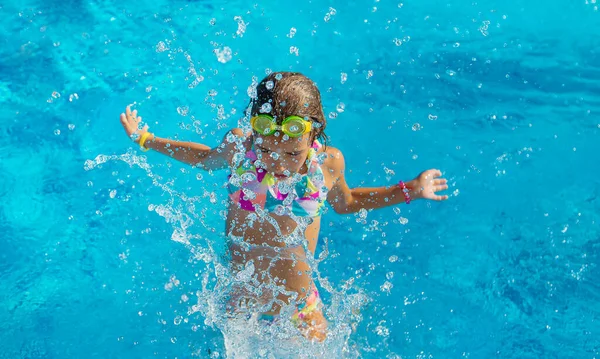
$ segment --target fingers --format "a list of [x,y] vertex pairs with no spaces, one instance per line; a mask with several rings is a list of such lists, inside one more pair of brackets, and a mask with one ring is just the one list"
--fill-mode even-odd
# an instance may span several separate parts
[[449,196],[447,195],[436,195],[437,192],[443,191],[448,189],[447,179],[443,178],[439,178],[442,176],[442,172],[438,169],[431,169],[429,170],[423,171],[419,177],[419,181],[426,189],[423,197],[431,200],[440,201],[448,200]]
[[442,172],[438,169],[431,169],[425,172],[426,173],[428,178],[436,178],[441,176],[442,174]]
[[434,192],[438,192],[441,191],[446,190],[448,189],[448,185],[446,184],[442,184],[444,185],[438,185],[434,187]]
[[126,110],[125,115],[128,120],[133,121],[137,121],[138,119],[137,114],[138,114],[137,110],[131,110],[131,105],[126,106]]
[[136,126],[141,122],[142,118],[138,117],[138,113],[137,110],[131,110],[131,105],[128,105],[124,114],[123,112],[120,117],[121,122],[123,125]]
[[441,185],[445,185],[447,182],[447,180],[442,178],[443,179],[436,179],[433,181],[433,185],[439,186]]
[[442,174],[442,172],[440,170],[436,169],[431,169],[423,172],[419,175],[419,178],[422,179],[429,180],[433,180],[441,176]]

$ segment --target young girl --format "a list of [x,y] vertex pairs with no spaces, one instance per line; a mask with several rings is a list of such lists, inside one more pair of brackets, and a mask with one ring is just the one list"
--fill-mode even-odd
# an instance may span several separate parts
[[325,146],[326,119],[323,112],[319,90],[311,80],[299,73],[281,72],[270,74],[258,84],[251,106],[250,116],[251,132],[245,133],[239,128],[232,129],[215,149],[198,143],[175,141],[155,136],[147,127],[139,128],[141,118],[128,107],[120,120],[127,134],[145,150],[151,149],[192,165],[208,170],[227,169],[231,171],[228,182],[229,200],[226,228],[229,240],[228,249],[233,274],[245,279],[233,284],[229,304],[232,311],[251,311],[261,319],[270,321],[279,320],[279,313],[291,305],[297,306],[290,318],[306,337],[322,341],[326,337],[326,322],[320,307],[319,294],[313,282],[310,262],[316,249],[324,204],[328,201],[335,212],[344,214],[357,212],[362,209],[375,209],[421,199],[441,201],[449,197],[437,193],[448,188],[438,169],[426,170],[414,179],[406,182],[399,181],[397,185],[372,188],[349,188],[346,182],[344,157],[338,149]]

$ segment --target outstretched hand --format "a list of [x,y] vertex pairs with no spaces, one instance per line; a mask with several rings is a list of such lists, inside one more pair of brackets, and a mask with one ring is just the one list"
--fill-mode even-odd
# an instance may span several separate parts
[[140,138],[144,133],[148,132],[148,126],[146,125],[140,129],[139,126],[142,118],[137,116],[137,110],[131,111],[130,106],[127,106],[126,111],[120,115],[120,121],[127,134],[130,138],[136,142],[138,142]]
[[431,169],[423,172],[414,179],[406,184],[410,191],[409,193],[412,199],[426,199],[438,201],[448,200],[448,195],[439,195],[438,192],[448,189],[447,180],[443,178],[440,178],[442,174],[440,170],[435,169]]

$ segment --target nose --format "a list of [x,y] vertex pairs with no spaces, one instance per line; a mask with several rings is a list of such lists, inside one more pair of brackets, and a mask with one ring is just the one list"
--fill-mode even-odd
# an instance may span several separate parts
[[274,172],[279,173],[277,174],[282,174],[285,170],[286,168],[280,163],[275,163],[273,167],[274,167]]

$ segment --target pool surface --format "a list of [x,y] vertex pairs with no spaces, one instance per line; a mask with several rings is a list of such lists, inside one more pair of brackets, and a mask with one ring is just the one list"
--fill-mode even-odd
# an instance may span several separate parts
[[320,357],[379,358],[600,358],[600,168],[597,157],[600,152],[600,12],[596,0],[550,1],[266,1],[8,1],[0,3],[0,276],[0,358],[222,358],[228,356],[215,315],[199,304],[210,302],[217,275],[215,262],[223,242],[226,172],[203,173],[155,153],[142,153],[124,134],[117,117],[132,102],[153,131],[163,136],[215,145],[229,129],[239,125],[249,99],[248,88],[270,71],[300,71],[315,81],[322,92],[331,145],[344,151],[349,186],[387,185],[415,177],[421,170],[439,167],[450,181],[450,199],[443,203],[414,202],[409,205],[342,217],[329,209],[322,222],[318,284],[338,335],[321,348]]

